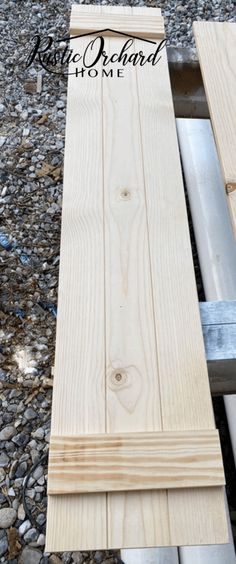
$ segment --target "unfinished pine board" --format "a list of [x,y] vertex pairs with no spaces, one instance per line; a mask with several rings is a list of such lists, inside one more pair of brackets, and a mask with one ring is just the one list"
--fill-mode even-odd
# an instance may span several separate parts
[[78,493],[162,489],[225,485],[218,431],[214,430],[209,431],[142,433],[99,434],[89,435],[52,437],[50,445],[48,493],[52,495]]
[[82,11],[80,5],[73,5],[72,14],[70,24],[70,34],[75,35],[83,33],[93,33],[102,30],[106,30],[107,35],[114,35],[114,30],[120,33],[130,34],[138,37],[149,38],[153,37],[163,39],[164,37],[164,22],[159,10],[146,10],[141,19],[139,14],[132,13],[126,9],[121,14],[121,10],[109,12],[91,13],[91,11],[87,11],[87,6],[82,6]]
[[[83,78],[80,82],[74,75],[69,78],[62,234],[62,247],[53,411],[52,436],[110,433],[124,433],[214,430],[214,425],[195,284],[166,58],[162,50],[163,56],[157,66],[130,67],[122,79]],[[227,532],[222,487],[168,491],[112,492],[104,494],[49,495],[46,551],[81,550],[105,548],[166,546],[179,544],[227,542]],[[109,54],[124,44],[124,39],[118,36],[106,38],[106,50]],[[118,7],[114,13],[145,14],[147,10]],[[113,8],[96,6],[97,13],[113,13]],[[76,228],[68,244],[68,233],[72,232],[71,216],[76,219]],[[153,52],[153,46],[143,41],[141,49]]]
[[[104,176],[104,183],[106,278],[106,353],[107,375],[107,433],[147,431],[157,431],[162,430],[156,343],[154,322],[146,208],[142,161],[142,152],[135,67],[130,67],[122,79],[103,81]],[[169,534],[167,497],[165,491],[141,492],[108,493],[108,546],[125,547],[163,545],[169,545]],[[123,37],[107,38],[106,45],[107,53],[118,52],[124,43]],[[112,7],[106,9],[113,14]],[[145,44],[139,42],[139,49]],[[129,7],[130,15],[133,10]]]
[[234,230],[236,235],[236,120],[236,23],[224,22],[194,22],[194,32],[203,79],[209,107],[215,138],[222,169]]
[[[102,174],[102,116],[101,81],[83,81],[79,84],[74,76],[69,76],[67,108],[66,140],[60,261],[59,292],[52,419],[51,432],[55,434],[71,434],[105,432],[105,403],[104,399],[105,381],[104,289],[103,186]],[[47,550],[54,551],[73,550],[81,546],[88,548],[93,545],[106,549],[106,494],[99,494],[92,497],[88,495],[76,496],[49,496],[47,518]],[[73,48],[79,52],[85,45],[85,39],[73,39]]]
[[[199,313],[188,226],[173,107],[166,55],[165,51],[155,73],[148,65],[137,69],[144,170],[146,191],[155,320],[162,413],[163,431],[170,431],[213,428],[214,424]],[[192,489],[168,491],[168,503],[170,523],[171,545],[203,544],[227,542],[228,535],[225,513],[223,488],[208,489]],[[144,52],[148,49],[143,45]]]

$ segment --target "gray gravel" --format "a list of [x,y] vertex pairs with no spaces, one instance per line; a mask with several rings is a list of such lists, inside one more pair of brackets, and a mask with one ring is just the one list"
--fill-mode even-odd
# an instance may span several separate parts
[[[117,556],[110,553],[65,553],[61,555],[44,554],[46,509],[47,502],[46,491],[47,472],[46,461],[49,440],[52,387],[51,367],[54,360],[55,330],[59,258],[63,155],[64,147],[66,93],[66,77],[53,76],[44,72],[42,91],[37,93],[40,68],[36,65],[25,71],[24,64],[30,40],[34,33],[60,35],[67,34],[71,2],[65,0],[35,1],[2,0],[0,10],[0,210],[2,220],[0,228],[0,260],[1,270],[0,331],[0,449],[0,563],[43,564],[98,563],[111,564],[117,562]],[[235,19],[235,1],[171,1],[134,0],[125,4],[134,5],[160,6],[164,12],[168,44],[181,46],[193,45],[192,21],[197,19],[226,20],[231,21]],[[22,500],[23,485],[30,469],[40,463],[29,477],[25,499],[30,517],[26,513]],[[102,4],[120,4],[116,0]]]

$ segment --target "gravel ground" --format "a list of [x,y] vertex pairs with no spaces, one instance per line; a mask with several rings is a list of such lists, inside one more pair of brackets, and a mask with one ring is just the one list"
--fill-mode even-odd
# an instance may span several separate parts
[[[0,12],[0,117],[1,121],[0,140],[0,211],[1,215],[0,238],[1,293],[0,304],[0,357],[1,361],[0,378],[0,487],[0,563],[38,564],[81,563],[115,563],[119,561],[116,554],[98,552],[94,553],[65,553],[59,556],[44,554],[46,509],[47,502],[46,491],[47,452],[49,439],[52,386],[51,368],[53,364],[54,352],[59,255],[66,93],[67,82],[65,77],[54,76],[44,73],[42,90],[37,94],[37,81],[40,69],[35,65],[24,71],[24,62],[29,49],[29,41],[34,33],[62,36],[68,32],[70,2],[65,0],[35,1],[25,0],[1,0]],[[126,4],[133,5],[160,6],[164,12],[168,41],[170,45],[185,46],[193,44],[191,25],[194,19],[233,20],[236,1],[171,1],[166,2],[134,0]],[[102,4],[120,4],[116,0]]]

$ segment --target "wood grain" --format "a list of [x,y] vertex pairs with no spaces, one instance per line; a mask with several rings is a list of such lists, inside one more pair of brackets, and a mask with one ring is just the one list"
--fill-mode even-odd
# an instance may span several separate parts
[[[52,436],[145,432],[210,431],[214,426],[196,293],[185,205],[166,58],[163,50],[161,60],[156,66],[130,67],[122,79],[81,78],[69,76],[59,295],[52,425]],[[112,548],[226,542],[227,538],[222,487],[206,488],[159,490],[63,495],[49,495],[46,550],[50,552]],[[145,15],[149,9],[135,9],[127,7],[86,6],[86,10],[99,14]],[[109,53],[123,46],[123,38],[106,38],[106,48]],[[88,41],[73,38],[73,48],[79,52]],[[143,41],[142,48],[145,53],[153,51],[149,43]],[[85,14],[85,7],[77,6],[77,10]],[[140,50],[140,41],[136,40],[135,49]]]
[[121,33],[131,34],[141,38],[159,38],[163,39],[165,35],[164,30],[164,21],[158,10],[155,11],[147,10],[142,15],[138,12],[131,12],[127,10],[121,11],[122,10],[109,12],[104,10],[100,13],[95,13],[86,10],[87,6],[82,10],[80,5],[72,5],[72,9],[70,25],[70,35],[76,35],[82,33],[91,33],[102,30],[107,30],[107,35],[115,35],[113,31]]
[[50,449],[48,486],[48,493],[52,495],[75,493],[103,492],[176,488],[221,485],[225,483],[218,432],[214,431],[167,433],[163,432],[155,433],[135,433],[83,435],[79,436],[60,436],[51,438]]
[[[124,77],[120,79],[114,76],[112,80],[103,81],[104,194],[105,222],[105,276],[106,298],[106,356],[107,432],[112,433],[146,431],[158,431],[162,429],[156,342],[153,312],[153,300],[151,283],[147,220],[142,161],[142,151],[139,121],[139,110],[135,67],[131,66],[123,73]],[[130,547],[169,544],[168,516],[167,497],[165,491],[141,492],[108,493],[108,545],[111,547],[132,546]],[[106,50],[108,54],[119,51],[124,43],[123,37],[106,39]],[[106,7],[107,13],[113,13],[113,8]],[[149,53],[153,51],[153,46],[149,44]],[[140,19],[144,15],[137,9]],[[136,13],[129,7],[130,14]],[[113,68],[119,67],[118,62]]]
[[235,159],[236,149],[236,98],[235,94],[236,86],[236,24],[229,22],[194,22],[194,32],[203,79],[210,112],[212,124],[226,188],[228,196],[228,201],[235,233],[236,235],[236,163]]
[[[140,115],[147,208],[154,305],[154,313],[157,343],[163,428],[164,431],[177,431],[214,428],[214,424],[202,335],[192,258],[181,170],[166,53],[163,49],[162,57],[155,70],[147,65],[137,69]],[[190,539],[192,544],[208,544],[212,542],[227,542],[228,535],[224,504],[223,488],[216,488],[208,491],[202,489],[174,490],[168,491],[171,545],[181,545],[188,544]],[[143,52],[148,48],[144,44]]]
[[[64,173],[63,204],[60,260],[59,293],[52,416],[51,432],[57,435],[105,432],[105,341],[104,326],[105,322],[104,303],[103,175],[102,166],[102,114],[101,83],[96,80],[81,80],[78,88],[78,80],[72,74],[69,78],[68,89],[66,139]],[[76,496],[49,496],[48,501],[46,546],[48,551],[77,550],[81,545],[85,549],[93,547],[107,548],[106,527],[106,494],[97,494],[92,497],[88,495]],[[79,51],[84,44],[82,39],[74,39],[73,47]]]

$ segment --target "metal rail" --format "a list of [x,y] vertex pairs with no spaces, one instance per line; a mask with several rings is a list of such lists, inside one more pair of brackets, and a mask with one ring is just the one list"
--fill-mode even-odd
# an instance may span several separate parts
[[200,303],[200,311],[207,363],[211,390],[212,394],[229,394],[236,393],[236,301],[216,301],[212,302],[204,302]]

